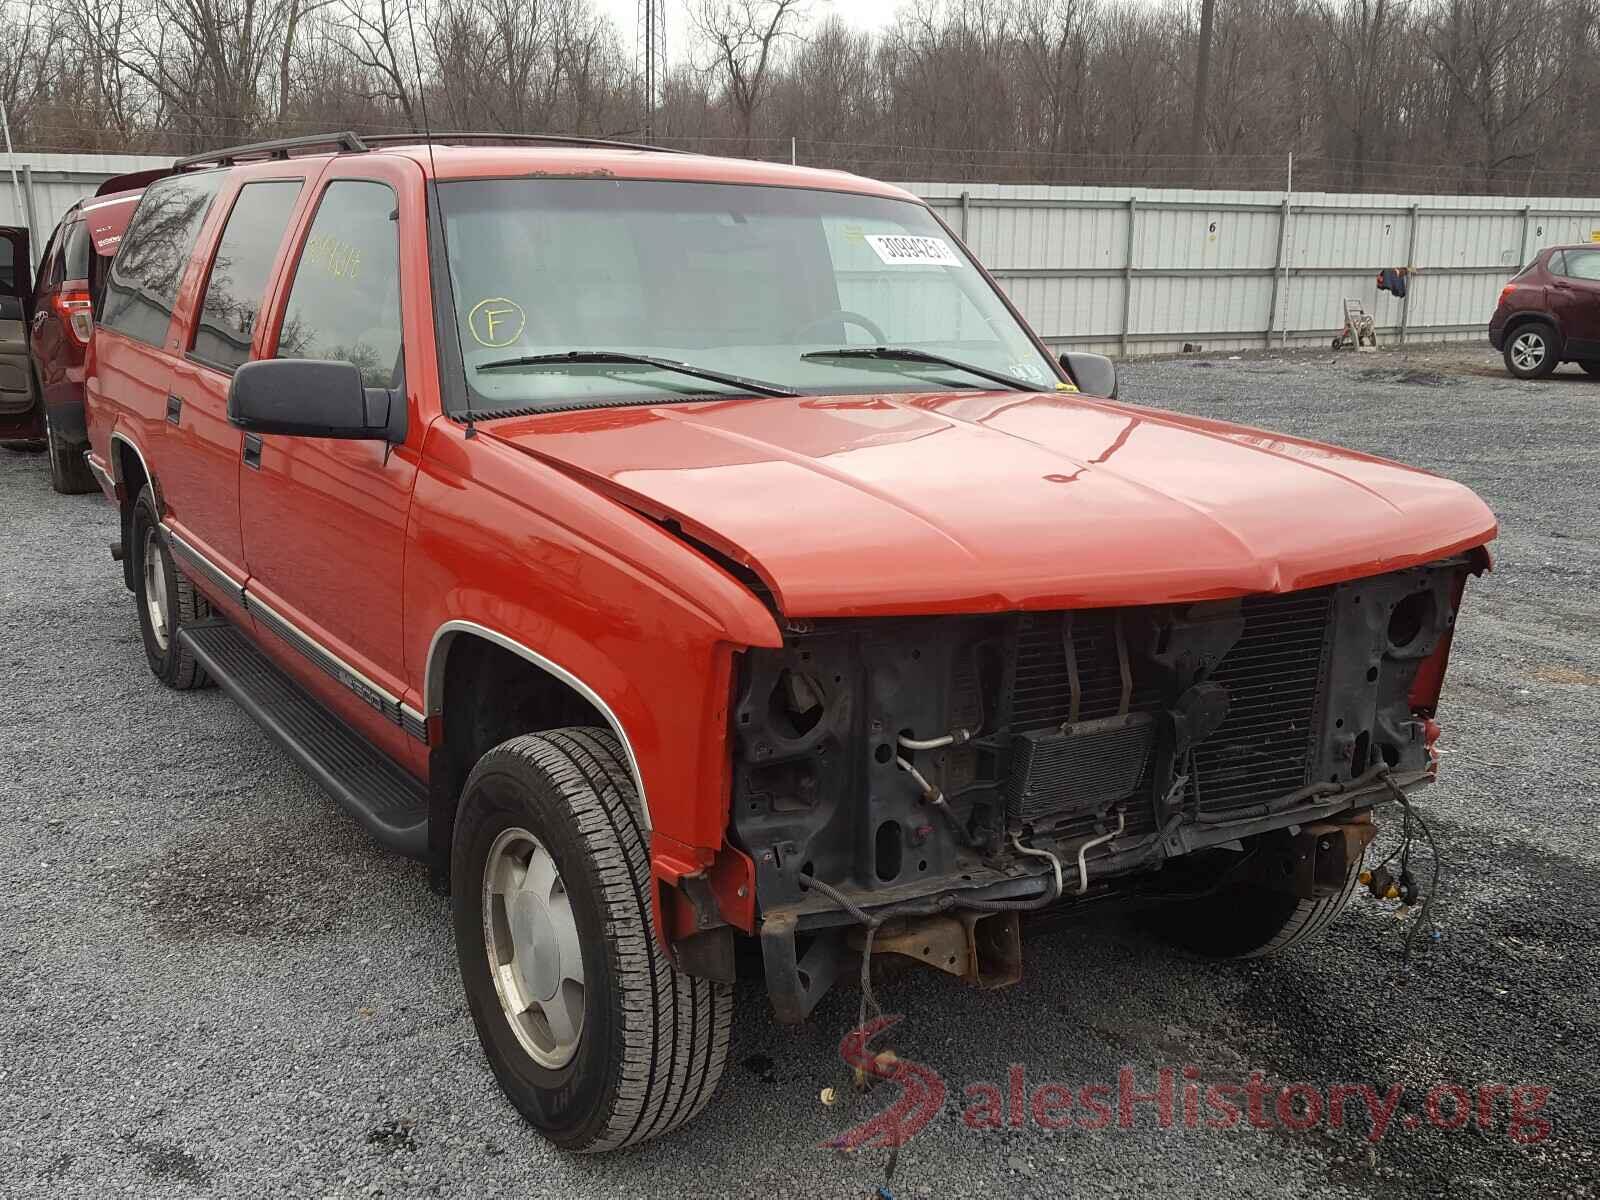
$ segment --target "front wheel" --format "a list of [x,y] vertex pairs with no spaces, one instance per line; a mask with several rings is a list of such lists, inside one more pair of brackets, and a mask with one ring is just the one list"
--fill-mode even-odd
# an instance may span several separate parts
[[520,736],[498,745],[479,760],[463,788],[452,844],[453,922],[463,983],[478,1036],[501,1088],[526,1119],[554,1143],[572,1151],[596,1152],[620,1148],[669,1132],[694,1117],[712,1097],[725,1065],[731,1028],[732,988],[681,973],[664,957],[653,932],[649,855],[635,789],[619,743],[609,730],[574,728]]
[[1520,379],[1537,379],[1549,375],[1559,363],[1554,332],[1548,325],[1534,323],[1518,327],[1507,341],[1504,351],[1504,360],[1509,373]]

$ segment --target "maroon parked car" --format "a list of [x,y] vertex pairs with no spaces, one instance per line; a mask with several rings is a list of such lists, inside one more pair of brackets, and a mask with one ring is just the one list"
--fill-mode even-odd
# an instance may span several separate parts
[[87,445],[83,403],[84,360],[103,279],[146,182],[167,172],[157,170],[109,179],[95,195],[70,207],[44,246],[36,276],[31,279],[27,230],[0,227],[0,441],[44,443],[49,454],[52,487],[59,492],[71,494],[95,491],[95,482],[82,458]]
[[1591,375],[1600,376],[1600,243],[1547,247],[1503,288],[1489,327],[1490,344],[1503,352],[1508,371],[1517,378],[1532,379],[1547,375],[1563,362],[1577,362]]

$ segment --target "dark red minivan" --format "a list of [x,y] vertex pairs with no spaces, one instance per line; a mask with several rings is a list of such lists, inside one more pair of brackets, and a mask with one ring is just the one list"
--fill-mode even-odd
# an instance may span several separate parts
[[26,229],[0,229],[0,377],[0,439],[28,442],[44,441],[49,455],[51,483],[56,491],[71,494],[95,491],[95,482],[82,458],[87,445],[83,404],[84,362],[102,282],[146,182],[167,172],[154,171],[116,177],[103,183],[97,194],[72,206],[51,234],[32,279]]
[[1591,375],[1600,376],[1600,243],[1547,247],[1503,288],[1489,327],[1489,339],[1494,348],[1503,352],[1508,371],[1520,379],[1534,379],[1548,375],[1562,362],[1577,362]]

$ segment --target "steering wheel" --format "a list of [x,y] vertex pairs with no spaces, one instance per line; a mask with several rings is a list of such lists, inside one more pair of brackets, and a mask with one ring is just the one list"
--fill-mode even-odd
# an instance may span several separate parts
[[793,342],[800,342],[811,340],[804,336],[819,327],[835,321],[855,325],[866,331],[874,340],[873,345],[885,345],[889,340],[883,329],[868,317],[858,312],[842,309],[836,309],[804,324],[793,331],[789,340]]

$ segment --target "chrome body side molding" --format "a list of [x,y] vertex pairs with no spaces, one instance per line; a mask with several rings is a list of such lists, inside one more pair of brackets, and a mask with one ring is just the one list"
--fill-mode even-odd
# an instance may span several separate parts
[[444,664],[450,643],[457,634],[470,634],[496,645],[528,661],[573,689],[598,711],[616,734],[626,755],[640,803],[646,830],[653,829],[648,801],[637,759],[626,730],[614,712],[601,696],[580,678],[557,663],[534,650],[486,627],[467,620],[452,620],[444,623],[435,631],[430,642],[425,673],[424,694],[428,717],[439,716],[443,711]]
[[164,523],[161,528],[168,545],[193,573],[200,576],[257,618],[281,640],[307,660],[411,737],[426,744],[427,732],[425,717],[345,661],[249,591],[248,585],[240,586],[218,565]]

